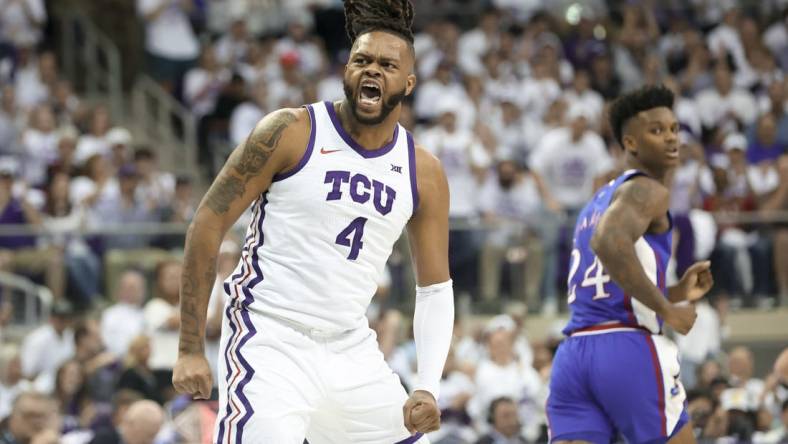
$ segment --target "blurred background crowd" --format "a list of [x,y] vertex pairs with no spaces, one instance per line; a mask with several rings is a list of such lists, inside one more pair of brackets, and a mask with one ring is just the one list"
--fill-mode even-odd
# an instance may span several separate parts
[[[681,124],[681,164],[672,177],[675,238],[670,274],[675,281],[693,261],[711,259],[716,283],[711,295],[698,306],[699,320],[690,335],[677,339],[682,353],[682,375],[697,436],[709,442],[788,442],[788,354],[778,355],[788,336],[770,337],[765,345],[748,335],[788,317],[788,81],[788,1],[782,0],[606,0],[416,0],[417,89],[404,103],[401,123],[443,162],[450,184],[450,260],[458,302],[456,337],[442,386],[443,428],[430,437],[433,443],[496,443],[545,442],[547,429],[543,410],[552,359],[567,308],[564,295],[572,228],[578,212],[597,187],[621,172],[621,154],[604,116],[611,98],[643,84],[664,83],[676,93],[675,111]],[[192,402],[173,393],[169,380],[177,352],[178,292],[183,235],[202,193],[226,157],[263,115],[278,108],[343,98],[342,71],[348,52],[340,0],[0,0],[0,420],[0,443],[209,443],[216,403]],[[119,50],[121,71],[115,74],[127,102],[134,78],[150,78],[162,97],[183,108],[196,136],[189,152],[172,150],[169,143],[140,128],[130,112],[92,90],[80,46],[68,50],[64,39],[75,11],[90,24],[76,27],[77,42],[96,33]],[[413,376],[416,355],[409,327],[413,283],[405,246],[395,250],[369,313],[388,361],[408,386]],[[217,282],[231,272],[238,260],[247,214],[222,246]],[[218,286],[210,307],[207,352],[216,358],[223,297]],[[190,126],[167,115],[156,117],[177,136],[188,133]],[[736,315],[766,320],[732,328]]]

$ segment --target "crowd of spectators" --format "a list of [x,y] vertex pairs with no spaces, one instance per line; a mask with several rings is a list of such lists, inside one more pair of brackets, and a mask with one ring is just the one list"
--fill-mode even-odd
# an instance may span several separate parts
[[[418,0],[415,7],[422,19],[415,41],[419,86],[404,104],[401,123],[443,162],[451,186],[451,266],[459,296],[507,313],[479,326],[460,317],[441,390],[442,429],[431,436],[432,443],[544,442],[547,432],[544,409],[551,362],[560,334],[530,342],[522,331],[528,315],[566,310],[563,294],[573,219],[595,188],[621,170],[621,153],[605,120],[606,106],[618,94],[644,84],[664,83],[677,94],[675,110],[681,124],[681,165],[674,174],[671,210],[677,235],[670,275],[677,277],[694,261],[712,258],[717,285],[710,299],[698,305],[698,326],[679,342],[690,410],[698,437],[719,442],[778,442],[788,439],[788,353],[783,353],[761,380],[754,375],[752,351],[742,347],[723,352],[729,311],[743,306],[766,308],[788,304],[788,220],[778,212],[788,210],[788,78],[788,14],[784,0],[738,1],[487,1],[483,13],[470,19],[459,12],[472,1]],[[177,351],[179,258],[183,237],[117,230],[121,223],[189,222],[197,203],[191,177],[176,177],[158,166],[155,149],[140,145],[104,103],[86,101],[60,72],[58,59],[45,40],[49,11],[42,0],[0,0],[0,228],[36,227],[44,234],[0,232],[0,269],[29,276],[50,289],[56,301],[50,318],[17,343],[3,341],[0,353],[0,443],[202,442],[210,439],[216,404],[191,402],[173,393],[169,378]],[[343,33],[341,1],[189,0],[135,0],[138,18],[144,29],[147,73],[185,104],[199,122],[200,161],[213,172],[265,113],[283,107],[343,98],[342,69],[349,48]],[[415,352],[404,313],[391,309],[383,287],[370,317],[387,360],[407,387],[414,376]],[[223,298],[218,285],[210,303],[206,350],[216,362]],[[223,243],[216,282],[230,274],[238,259],[238,237]],[[15,310],[2,301],[0,324]],[[757,223],[776,214],[778,223]]]

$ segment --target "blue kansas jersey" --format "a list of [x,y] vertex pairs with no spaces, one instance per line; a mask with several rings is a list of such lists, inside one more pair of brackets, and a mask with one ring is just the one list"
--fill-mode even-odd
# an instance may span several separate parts
[[[609,206],[616,191],[624,182],[644,173],[636,170],[629,170],[601,188],[583,209],[578,218],[574,233],[574,237],[568,281],[568,301],[571,312],[569,323],[564,330],[564,334],[568,335],[579,330],[592,330],[596,327],[607,329],[615,325],[626,327],[643,327],[654,333],[661,333],[662,320],[656,313],[623,291],[611,278],[591,248],[590,243],[595,230],[602,216]],[[658,234],[645,234],[634,244],[638,259],[650,280],[666,294],[665,274],[671,252],[672,224],[671,219],[671,228],[664,233]]]

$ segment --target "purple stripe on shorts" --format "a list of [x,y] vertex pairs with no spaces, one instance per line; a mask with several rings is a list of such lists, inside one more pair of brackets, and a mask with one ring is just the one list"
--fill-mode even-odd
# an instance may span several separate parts
[[417,442],[424,434],[420,432],[416,433],[416,434],[394,444],[412,444]]
[[419,205],[419,196],[417,184],[416,158],[415,145],[412,135],[409,131],[407,134],[410,180],[412,194],[413,210],[414,215]]
[[[263,231],[263,221],[265,217],[265,206],[268,202],[265,195],[263,195],[260,207],[260,216],[257,222],[257,229],[259,233],[259,240],[255,246],[253,247],[251,261],[256,276],[249,282],[248,286],[244,286],[244,288],[253,288],[258,284],[263,281],[264,277],[258,262],[258,254],[259,248],[263,246],[265,239]],[[251,304],[251,298],[247,298],[248,302],[242,303],[245,305]]]
[[382,147],[372,150],[366,149],[353,139],[352,137],[343,127],[332,102],[326,100],[325,105],[329,115],[335,129],[340,136],[345,142],[349,146],[360,155],[365,158],[373,158],[383,156],[392,150],[396,144],[399,133],[399,125],[395,125],[393,136],[391,141]]
[[288,178],[294,175],[304,167],[311,156],[313,149],[317,131],[316,126],[316,121],[312,107],[313,106],[308,105],[306,106],[309,115],[311,126],[309,142],[305,151],[298,164],[291,170],[284,173],[275,175],[272,180],[274,182],[280,181]]
[[252,303],[254,298],[249,289],[244,287],[242,290],[245,296],[244,307],[240,309],[243,322],[247,329],[247,334],[244,336],[236,349],[236,356],[243,367],[246,371],[246,375],[237,386],[235,392],[245,409],[245,413],[238,423],[236,435],[236,443],[241,444],[242,440],[243,428],[252,416],[254,411],[248,399],[243,392],[244,387],[250,382],[255,372],[253,368],[241,354],[241,348],[256,334],[256,330],[245,307]]
[[[230,312],[231,304],[228,303],[225,311],[225,315],[229,322],[232,332],[227,344],[224,355],[226,368],[226,373],[225,378],[228,390],[228,394],[226,411],[219,424],[219,431],[217,437],[217,444],[221,444],[223,440],[226,422],[231,414],[231,403],[229,397],[229,387],[231,371],[230,360],[230,351],[232,343],[235,342],[235,337],[238,332],[238,330],[232,320]],[[229,283],[224,284],[225,291],[230,295]]]

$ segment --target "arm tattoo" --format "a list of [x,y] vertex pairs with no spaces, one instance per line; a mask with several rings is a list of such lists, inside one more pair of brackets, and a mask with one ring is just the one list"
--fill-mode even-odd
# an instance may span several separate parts
[[[181,322],[179,349],[179,353],[200,353],[204,351],[204,334],[207,312],[208,298],[204,296],[210,293],[216,278],[216,255],[212,256],[205,260],[199,259],[201,253],[190,248],[186,253],[181,282],[181,298],[180,302]],[[208,245],[195,245],[196,250],[201,250]]]
[[289,125],[297,120],[294,114],[287,112],[282,112],[273,117],[271,121],[262,127],[260,131],[256,131],[252,132],[245,143],[240,161],[233,165],[234,170],[244,178],[244,182],[248,182],[252,177],[262,169],[277,147],[283,132]]
[[224,171],[216,182],[206,194],[205,203],[215,214],[222,215],[228,212],[233,202],[245,193],[245,186],[266,164],[278,146],[284,131],[288,126],[298,119],[292,112],[278,112],[251,133],[241,149],[240,157],[232,157],[228,163],[229,169]]
[[226,213],[230,208],[231,203],[237,198],[243,195],[245,191],[245,185],[241,180],[234,176],[228,175],[219,180],[206,196],[206,204],[212,211],[218,215]]

